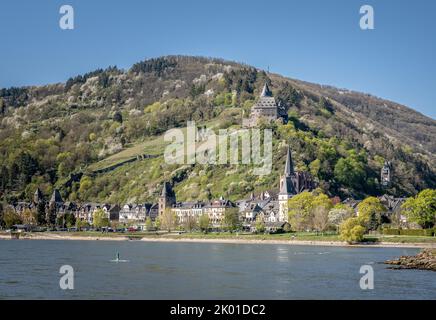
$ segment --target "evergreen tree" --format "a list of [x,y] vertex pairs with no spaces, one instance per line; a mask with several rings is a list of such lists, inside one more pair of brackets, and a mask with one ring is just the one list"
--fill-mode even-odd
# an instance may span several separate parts
[[56,223],[57,213],[57,208],[55,203],[50,203],[48,207],[48,209],[46,213],[46,222],[50,227],[54,227]]

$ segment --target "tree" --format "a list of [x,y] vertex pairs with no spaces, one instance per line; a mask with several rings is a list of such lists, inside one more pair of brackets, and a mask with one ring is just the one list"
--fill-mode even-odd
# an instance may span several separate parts
[[330,210],[333,206],[332,202],[327,195],[321,193],[315,197],[312,202],[312,206],[311,213],[313,221],[313,226],[315,230],[322,232],[326,230],[329,224],[328,215]]
[[150,217],[147,217],[145,223],[146,230],[148,231],[152,230],[153,225],[152,221]]
[[423,228],[430,228],[434,226],[436,222],[436,189],[426,189],[422,191],[416,196],[408,198],[401,207],[405,215],[409,221],[419,224]]
[[363,236],[365,232],[365,227],[361,225],[361,220],[355,217],[351,217],[353,218],[349,218],[340,224],[340,238],[345,241],[351,244],[352,243],[359,242],[363,240]]
[[259,233],[264,233],[265,231],[265,224],[263,220],[259,214],[256,218],[256,224],[255,222],[256,232]]
[[15,210],[9,207],[7,207],[4,211],[3,217],[4,223],[6,228],[10,229],[13,225],[22,223],[22,219],[20,217],[15,211]]
[[110,226],[110,223],[109,218],[108,218],[106,213],[102,209],[98,209],[94,211],[93,216],[93,223],[94,227],[99,228],[106,227]]
[[9,182],[9,171],[7,167],[5,166],[1,166],[0,169],[0,190],[4,191],[7,189]]
[[228,230],[226,231],[232,232],[236,230],[240,227],[239,212],[238,208],[232,208],[226,208],[222,225],[224,230]]
[[81,219],[76,219],[76,225],[75,225],[77,229],[77,231],[81,231],[81,229],[84,225],[85,224],[84,221],[80,220]]
[[368,197],[358,204],[357,208],[358,212],[358,216],[361,223],[364,226],[369,230],[374,230],[378,228],[382,223],[382,215],[386,212],[386,208],[382,204],[378,198],[374,197]]
[[338,228],[341,223],[348,218],[350,218],[353,214],[353,209],[350,207],[346,205],[343,204],[339,204],[329,211],[328,216],[329,224]]
[[33,211],[28,208],[27,208],[25,209],[24,209],[21,216],[21,220],[22,220],[24,224],[36,224],[36,213],[35,215]]
[[48,209],[46,213],[46,221],[47,225],[51,226],[55,226],[56,222],[57,212],[57,208],[55,203],[50,203]]
[[358,189],[365,185],[366,179],[365,163],[365,159],[364,154],[358,154],[352,149],[348,157],[339,159],[335,166],[334,171],[334,175],[337,181],[345,186],[354,188]]
[[79,190],[81,200],[82,199],[86,198],[86,193],[92,186],[92,179],[88,176],[83,176],[80,181],[80,185]]
[[169,232],[177,227],[177,216],[172,211],[170,208],[167,208],[163,213],[160,218],[161,218],[161,227]]
[[37,225],[42,225],[46,224],[46,206],[45,201],[39,201],[36,207],[36,221]]
[[197,221],[195,217],[189,215],[186,219],[183,224],[183,229],[188,232],[190,232],[195,229],[196,229],[197,225]]
[[161,217],[157,217],[155,221],[155,225],[156,229],[160,230],[162,223],[162,221]]
[[305,191],[292,197],[288,202],[288,209],[289,221],[291,225],[295,231],[304,231],[312,226],[312,213],[314,196],[311,192]]
[[0,230],[4,225],[4,210],[3,205],[0,201]]
[[210,225],[210,220],[208,215],[206,214],[202,214],[199,218],[199,227],[202,232],[207,233],[209,229]]
[[114,121],[119,123],[122,124],[123,120],[122,115],[119,111],[116,111],[114,114],[113,119]]
[[65,219],[65,224],[67,228],[72,228],[76,223],[76,219],[73,213],[66,213],[64,217]]

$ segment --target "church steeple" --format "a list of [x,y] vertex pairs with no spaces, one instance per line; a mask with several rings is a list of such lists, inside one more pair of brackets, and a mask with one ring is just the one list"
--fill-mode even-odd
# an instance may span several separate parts
[[293,164],[290,149],[288,145],[287,150],[287,155],[285,167],[284,172],[284,176],[287,177],[291,176],[294,172]]
[[171,207],[172,205],[176,203],[176,197],[174,192],[171,186],[168,182],[164,182],[162,190],[161,195],[159,199],[158,207],[159,215],[163,215],[166,209]]
[[281,177],[280,182],[280,194],[287,195],[291,195],[296,193],[295,190],[294,185],[292,181],[292,177],[294,173],[293,163],[289,146],[287,148],[287,155],[286,162],[284,170],[284,175]]

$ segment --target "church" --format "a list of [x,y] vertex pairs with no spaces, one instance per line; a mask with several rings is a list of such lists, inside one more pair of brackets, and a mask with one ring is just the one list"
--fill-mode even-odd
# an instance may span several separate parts
[[306,172],[302,172],[294,171],[293,163],[289,146],[287,148],[287,154],[284,172],[280,179],[280,191],[278,195],[279,207],[279,221],[288,221],[288,200],[293,196],[306,190],[310,191],[315,188],[314,182],[310,173]]
[[213,227],[219,227],[223,221],[226,210],[232,208],[239,208],[239,215],[245,229],[252,229],[258,217],[265,222],[267,226],[287,222],[288,218],[288,200],[295,195],[304,191],[311,191],[315,186],[312,177],[308,172],[303,172],[295,171],[289,146],[287,146],[286,161],[283,174],[280,178],[279,189],[279,193],[272,191],[268,191],[262,192],[260,196],[256,197],[252,194],[249,199],[244,199],[233,202],[222,198],[213,201],[205,202],[200,201],[184,202],[176,202],[176,196],[169,183],[165,182],[163,186],[161,195],[159,198],[159,215],[164,214],[165,210],[169,208],[177,217],[180,224],[186,222],[191,218],[197,220],[200,216],[204,214],[208,215]]

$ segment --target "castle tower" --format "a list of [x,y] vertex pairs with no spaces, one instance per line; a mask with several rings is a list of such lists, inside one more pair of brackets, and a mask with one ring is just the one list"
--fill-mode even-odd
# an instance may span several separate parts
[[55,189],[53,192],[50,200],[50,204],[55,204],[60,205],[58,204],[63,204],[64,202],[58,189]]
[[287,155],[285,167],[283,176],[280,177],[280,191],[278,196],[279,206],[279,221],[288,221],[288,201],[291,197],[297,193],[294,186],[292,179],[294,172],[293,164],[290,149],[288,145],[287,151]]
[[158,210],[159,216],[163,215],[166,209],[167,208],[171,208],[172,205],[176,203],[176,197],[174,191],[173,191],[171,186],[168,182],[164,182],[163,187],[161,194],[159,198],[158,206]]
[[392,167],[391,163],[387,161],[386,160],[383,167],[381,170],[381,179],[380,179],[382,187],[387,187],[390,185],[392,177],[392,172],[391,174]]
[[44,200],[44,197],[40,189],[38,188],[37,188],[34,194],[33,198],[33,202],[35,205],[40,203],[40,202]]
[[251,110],[251,118],[253,121],[257,121],[259,117],[263,117],[269,120],[276,120],[278,117],[278,106],[275,99],[272,94],[271,90],[269,88],[267,83],[265,83],[262,91],[258,101],[254,104]]

